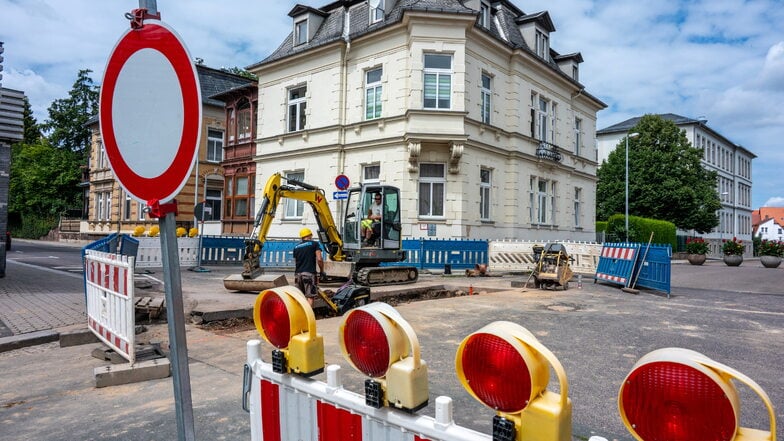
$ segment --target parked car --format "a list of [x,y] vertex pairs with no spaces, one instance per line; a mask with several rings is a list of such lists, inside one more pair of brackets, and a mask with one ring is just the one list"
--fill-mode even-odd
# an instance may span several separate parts
[[6,231],[5,246],[6,251],[12,250],[11,249],[11,244],[12,240],[10,231]]

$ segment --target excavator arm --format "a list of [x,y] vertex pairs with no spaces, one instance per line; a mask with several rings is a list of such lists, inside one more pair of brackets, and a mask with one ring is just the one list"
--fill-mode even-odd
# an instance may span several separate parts
[[308,203],[313,210],[318,227],[318,238],[324,244],[331,259],[335,261],[344,261],[346,257],[343,250],[343,241],[328,205],[324,191],[317,187],[301,182],[284,178],[279,172],[269,178],[263,190],[263,198],[260,209],[256,217],[253,231],[250,238],[245,241],[245,251],[243,257],[243,267],[242,278],[251,280],[263,272],[258,261],[279,204],[284,199],[292,199]]

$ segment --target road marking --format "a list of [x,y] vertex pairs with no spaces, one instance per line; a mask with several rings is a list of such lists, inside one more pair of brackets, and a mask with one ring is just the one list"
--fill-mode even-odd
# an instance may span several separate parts
[[692,305],[677,303],[667,303],[666,306],[677,306],[689,308],[707,309],[708,310],[720,311],[737,312],[753,314],[769,315],[778,316],[784,316],[784,312],[762,311],[735,308],[719,307],[714,307],[698,305]]
[[84,268],[81,266],[55,266],[57,267],[52,267],[53,269],[72,272],[83,272]]
[[49,268],[22,262],[17,261],[13,259],[9,259],[8,262],[17,265],[25,266],[31,268],[38,269],[44,271],[68,276],[76,278],[83,279],[82,275],[72,273],[53,269]]

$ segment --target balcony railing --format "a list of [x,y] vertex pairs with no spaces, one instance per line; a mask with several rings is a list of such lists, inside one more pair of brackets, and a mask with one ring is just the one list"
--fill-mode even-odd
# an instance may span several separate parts
[[536,153],[537,157],[554,161],[555,162],[561,162],[563,158],[559,151],[559,147],[553,144],[549,143],[545,141],[539,141],[539,144],[537,148]]

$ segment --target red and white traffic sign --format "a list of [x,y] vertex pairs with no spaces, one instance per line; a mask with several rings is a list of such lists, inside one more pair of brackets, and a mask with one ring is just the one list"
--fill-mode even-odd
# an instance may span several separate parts
[[109,57],[101,88],[99,113],[102,138],[112,170],[124,189],[135,198],[145,201],[157,199],[163,202],[171,200],[185,185],[195,162],[200,140],[202,107],[199,82],[195,67],[185,45],[173,29],[159,21],[148,19],[140,29],[130,29],[122,35]]

